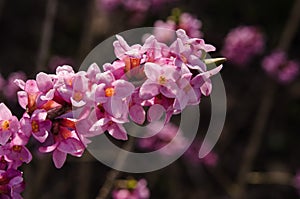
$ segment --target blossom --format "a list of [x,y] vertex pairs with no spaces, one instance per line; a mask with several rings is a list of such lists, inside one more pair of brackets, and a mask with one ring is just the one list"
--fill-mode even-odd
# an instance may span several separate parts
[[243,66],[250,62],[252,58],[253,58],[257,55],[261,54],[263,52],[265,45],[265,39],[263,35],[259,29],[257,27],[253,26],[240,26],[231,30],[227,35],[225,39],[224,44],[222,51],[223,56],[225,56],[231,62],[237,65]]
[[183,13],[180,15],[178,27],[177,29],[182,29],[186,31],[188,36],[192,37],[201,38],[203,34],[202,33],[200,30],[202,26],[202,22],[193,16],[189,13]]
[[147,187],[147,181],[144,179],[142,179],[138,181],[134,180],[126,180],[124,184],[125,184],[125,187],[120,189],[117,189],[113,190],[112,194],[112,198],[115,199],[148,199],[150,196],[150,192],[148,188]]
[[24,189],[24,183],[22,175],[22,172],[19,171],[14,169],[10,169],[6,170],[0,170],[0,192],[1,198],[5,198],[22,199],[22,197],[20,194]]
[[26,78],[26,74],[24,72],[20,71],[16,72],[14,72],[10,74],[6,82],[6,86],[3,89],[3,93],[6,98],[11,100],[15,100],[16,95],[18,90],[19,90],[19,87],[15,85],[14,81],[17,79],[20,79],[25,80]]
[[147,126],[147,131],[146,135],[151,136],[151,137],[140,139],[138,143],[139,147],[143,149],[150,150],[159,150],[159,152],[165,155],[172,155],[182,150],[186,143],[186,141],[182,134],[181,130],[175,125],[171,123],[166,124],[160,121],[156,121],[151,123]]
[[29,138],[28,134],[31,135],[40,142],[42,143],[46,140],[48,136],[52,126],[52,122],[51,121],[47,119],[47,113],[46,111],[41,109],[36,109],[31,116],[30,118],[28,114],[24,114],[23,118],[21,120],[21,128]]
[[0,104],[0,126],[0,145],[2,145],[6,144],[9,139],[12,135],[18,131],[19,126],[19,122],[17,118],[18,117],[13,116],[11,112],[6,106],[5,104],[1,103]]
[[159,20],[154,23],[154,28],[155,26],[153,33],[157,40],[161,42],[169,42],[175,39],[174,31],[180,29],[184,30],[189,37],[198,38],[202,38],[203,34],[200,30],[202,26],[202,22],[195,17],[191,14],[186,12],[182,13],[179,11],[175,9],[173,12],[172,16],[168,17],[168,20],[165,22],[161,20]]
[[218,154],[213,151],[209,152],[206,156],[200,159],[198,155],[199,153],[200,146],[203,144],[201,140],[197,139],[191,144],[191,145],[185,153],[184,152],[183,158],[188,162],[194,165],[201,164],[203,164],[210,167],[213,167],[217,165],[219,157],[218,158]]
[[100,83],[97,87],[95,93],[95,101],[103,106],[106,111],[116,118],[126,117],[126,115],[128,111],[127,107],[128,102],[127,98],[131,95],[135,88],[131,83],[124,80],[115,80],[115,79],[110,71],[108,71],[103,73],[99,74],[99,83]]
[[175,67],[168,65],[161,66],[157,64],[151,63],[146,63],[145,66],[144,70],[146,75],[148,79],[144,82],[140,89],[140,97],[144,99],[149,99],[161,93],[162,94],[167,97],[171,98],[175,98],[178,88],[176,84],[177,79],[181,76],[180,75],[178,71],[177,71]]
[[285,84],[283,83],[288,83],[294,80],[298,74],[299,72],[299,65],[296,61],[290,60],[289,61],[285,53],[280,51],[275,51],[263,59],[262,64],[263,69],[267,72],[267,74],[274,78],[279,82]]
[[54,152],[52,157],[54,163],[57,168],[61,168],[63,165],[66,159],[67,154],[70,154],[77,157],[81,157],[84,151],[84,145],[79,138],[75,129],[75,123],[72,121],[68,119],[56,119],[53,123],[52,132],[52,136],[49,137],[49,142],[51,142],[51,144],[47,146],[43,146],[39,148],[40,152],[46,153],[50,152]]

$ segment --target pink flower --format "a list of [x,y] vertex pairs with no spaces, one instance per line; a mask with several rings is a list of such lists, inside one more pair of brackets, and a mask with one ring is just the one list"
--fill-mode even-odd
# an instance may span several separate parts
[[222,54],[230,61],[235,64],[243,66],[250,62],[253,57],[262,53],[264,49],[265,45],[265,39],[263,35],[259,29],[257,27],[253,26],[240,26],[236,28],[235,28],[229,32],[225,39],[224,46],[222,50]]
[[19,122],[17,118],[18,117],[13,116],[11,112],[6,106],[5,104],[1,103],[0,104],[0,141],[0,145],[5,145],[11,137],[12,135],[18,131],[19,127]]
[[112,194],[112,198],[115,199],[148,199],[150,196],[150,192],[148,188],[147,187],[147,181],[144,179],[142,179],[137,182],[134,180],[127,180],[126,183],[128,188],[126,190],[125,188],[119,189],[114,190]]
[[207,52],[215,51],[215,47],[209,44],[205,44],[204,40],[202,39],[194,38],[190,38],[187,36],[185,31],[181,29],[180,29],[176,31],[176,33],[178,38],[177,39],[170,47],[171,52],[175,57],[176,55],[176,65],[187,71],[186,67],[193,70],[199,70],[197,71],[202,72],[206,71],[206,67],[205,63],[200,59],[204,57],[205,57]]
[[274,78],[279,82],[285,84],[283,83],[288,83],[294,80],[298,74],[299,72],[299,65],[296,61],[289,60],[284,52],[276,51],[264,58],[262,62],[262,66],[263,68],[268,74],[269,75]]
[[15,85],[14,81],[17,79],[25,80],[26,78],[26,74],[24,72],[20,71],[19,71],[10,74],[7,80],[7,83],[3,90],[3,93],[6,98],[11,100],[15,100],[16,95],[18,90],[19,90],[19,87]]
[[144,99],[149,99],[161,93],[162,94],[167,97],[171,98],[175,98],[178,91],[178,87],[176,83],[176,82],[180,76],[180,74],[176,69],[174,66],[166,65],[162,66],[157,64],[151,63],[146,63],[144,69],[146,75],[148,79],[144,82],[140,89],[140,97]]
[[202,33],[200,30],[202,26],[202,22],[193,16],[189,13],[181,13],[177,22],[174,20],[178,18],[177,14],[169,17],[169,19],[165,22],[159,20],[154,23],[154,31],[153,33],[157,40],[161,42],[168,42],[172,41],[175,37],[174,33],[177,29],[181,29],[184,30],[189,37],[200,38],[204,35]]
[[19,79],[15,80],[15,82],[22,90],[23,91],[18,91],[18,99],[20,106],[24,109],[28,111],[26,112],[32,113],[37,107],[37,99],[38,97],[41,93],[38,88],[37,84],[35,80],[28,80],[25,82],[22,80]]
[[100,83],[97,87],[95,93],[95,101],[103,106],[106,111],[114,117],[116,118],[127,117],[128,110],[127,105],[128,107],[128,102],[127,98],[132,94],[135,88],[131,83],[124,80],[115,80],[113,74],[109,71],[103,73],[99,74],[99,83]]
[[51,121],[47,119],[47,113],[46,111],[41,109],[36,109],[31,116],[30,118],[29,115],[25,114],[21,120],[21,128],[24,133],[29,137],[28,135],[34,135],[32,136],[40,142],[43,143],[47,138],[51,129],[52,125]]
[[201,160],[198,156],[200,147],[202,143],[203,142],[199,140],[195,140],[185,153],[183,157],[190,163],[194,165],[201,164],[203,164],[207,166],[213,167],[217,165],[219,157],[218,156],[214,151],[212,151],[203,158]]
[[52,155],[53,161],[54,163],[57,168],[61,168],[66,160],[67,154],[70,154],[77,157],[81,157],[84,151],[84,145],[80,140],[75,129],[75,123],[72,121],[68,119],[58,119],[54,121],[53,120],[52,135],[49,141],[51,141],[51,145],[47,146],[40,147],[40,151],[45,153],[49,152],[53,152],[53,157]]
[[172,41],[175,37],[174,32],[176,29],[176,23],[174,21],[170,20],[168,20],[165,22],[161,20],[159,20],[154,23],[154,28],[155,26],[153,33],[156,39],[161,42],[167,42]]
[[0,190],[1,198],[6,199],[12,198],[15,199],[22,199],[22,197],[20,193],[23,191],[25,186],[22,175],[22,172],[19,171],[14,169],[8,169],[7,171],[4,170],[0,170]]
[[178,27],[177,29],[182,29],[186,31],[188,36],[191,37],[201,38],[203,35],[201,31],[200,30],[202,26],[202,22],[190,14],[188,13],[183,13],[180,15]]
[[[182,133],[179,128],[171,123],[164,124],[164,123],[159,121],[155,121],[147,125],[147,134],[150,135],[154,135],[151,137],[140,139],[138,143],[140,148],[150,150],[156,150],[160,149],[159,152],[165,155],[172,155],[180,151],[185,145],[186,141],[184,137],[183,138]],[[177,138],[175,139],[174,139],[177,134],[178,134]]]

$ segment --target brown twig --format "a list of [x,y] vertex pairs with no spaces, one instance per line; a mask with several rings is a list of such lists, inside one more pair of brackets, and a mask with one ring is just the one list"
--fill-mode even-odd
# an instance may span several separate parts
[[[108,198],[109,193],[110,193],[116,179],[119,176],[120,172],[121,171],[117,170],[111,169],[113,170],[110,170],[106,177],[106,179],[103,185],[99,191],[98,196],[97,195],[96,199],[104,199]],[[129,151],[130,151],[133,149],[134,145],[134,139],[132,136],[127,142],[124,147],[123,149]],[[122,168],[122,166],[125,162],[127,157],[119,155],[116,160],[116,166],[117,164],[119,168]]]
[[[267,123],[268,118],[273,105],[273,99],[276,92],[276,85],[269,81],[265,88],[266,93],[264,93],[259,107],[257,116],[250,134],[249,142],[246,148],[245,155],[240,168],[237,178],[237,182],[234,188],[234,199],[240,199],[245,198],[245,191],[247,182],[246,179],[247,174],[251,171],[255,158],[261,144],[262,139],[264,130]],[[300,19],[300,0],[296,0],[283,32],[281,39],[279,42],[278,49],[285,51],[288,51],[289,48],[298,28]]]
[[46,13],[44,21],[43,26],[40,44],[37,58],[36,63],[36,69],[37,71],[41,71],[45,69],[46,60],[49,52],[50,47],[50,43],[52,38],[53,29],[55,17],[56,14],[58,1],[56,0],[48,0],[47,2],[46,9]]

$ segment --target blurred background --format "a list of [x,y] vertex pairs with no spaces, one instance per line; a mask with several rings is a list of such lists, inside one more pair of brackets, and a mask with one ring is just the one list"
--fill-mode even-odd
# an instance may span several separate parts
[[[220,139],[211,154],[201,160],[197,160],[198,149],[208,127],[210,115],[210,100],[204,97],[200,106],[201,120],[197,139],[194,148],[176,162],[161,170],[144,174],[136,174],[120,173],[119,179],[135,178],[147,180],[149,191],[153,199],[209,198],[214,199],[239,198],[260,199],[300,199],[300,154],[298,149],[300,140],[300,79],[297,75],[299,69],[297,60],[300,60],[300,34],[298,30],[299,18],[299,2],[295,0],[280,1],[254,0],[228,0],[224,1],[210,0],[130,0],[126,1],[116,0],[27,0],[23,1],[9,0],[0,0],[0,71],[1,101],[5,102],[15,115],[20,117],[23,111],[18,105],[16,95],[17,90],[12,81],[17,78],[25,79],[32,78],[40,71],[53,73],[58,65],[69,64],[77,71],[86,56],[99,42],[120,32],[133,28],[159,26],[158,20],[165,22],[170,20],[177,24],[176,28],[184,28],[188,30],[199,31],[198,36],[204,38],[207,43],[214,45],[218,49],[210,56],[215,57],[224,56],[228,58],[221,72],[226,89],[228,110],[225,125]],[[63,168],[59,170],[55,168],[50,155],[38,154],[36,142],[31,142],[30,147],[34,157],[31,163],[22,167],[25,176],[26,188],[23,194],[25,199],[38,198],[72,198],[81,199],[96,198],[110,168],[97,161],[86,152],[82,158],[69,157]],[[279,51],[285,53],[283,58],[273,57],[269,62],[265,60],[270,54]],[[185,12],[199,22],[189,19],[180,23],[180,16]],[[137,145],[135,150],[143,150]]]

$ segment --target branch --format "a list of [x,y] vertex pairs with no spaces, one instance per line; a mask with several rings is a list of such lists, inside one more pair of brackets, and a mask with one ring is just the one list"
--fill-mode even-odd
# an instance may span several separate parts
[[[244,158],[239,171],[237,178],[237,183],[234,188],[234,199],[241,199],[245,197],[245,191],[247,182],[246,181],[247,174],[252,170],[252,167],[263,137],[263,133],[271,110],[273,105],[273,99],[276,92],[276,85],[269,81],[265,88],[266,93],[264,93],[259,107],[257,116],[252,129],[248,145],[246,149]],[[288,50],[295,35],[299,25],[300,17],[300,0],[296,0],[290,15],[288,19],[280,41],[279,42],[278,49],[286,51]]]
[[[108,173],[105,181],[104,184],[99,191],[98,196],[97,195],[96,199],[104,199],[108,198],[108,196],[112,189],[115,181],[119,175],[121,171],[112,169]],[[129,151],[130,151],[133,149],[134,145],[134,139],[132,136],[127,142],[124,147],[123,149]],[[127,157],[125,156],[121,156],[119,155],[116,160],[116,165],[122,165],[118,167],[121,168],[123,164],[124,164]]]

